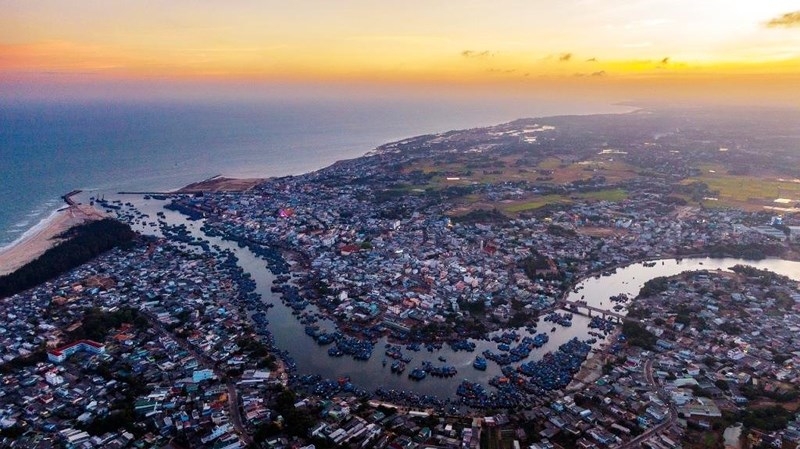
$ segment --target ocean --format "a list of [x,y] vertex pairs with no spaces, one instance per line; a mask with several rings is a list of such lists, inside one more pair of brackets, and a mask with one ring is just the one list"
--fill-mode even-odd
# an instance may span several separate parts
[[381,144],[417,135],[497,124],[520,118],[570,114],[616,113],[631,111],[630,107],[585,101],[559,102],[516,99],[470,100],[446,98],[404,99],[329,99],[208,102],[125,102],[49,103],[41,102],[0,104],[0,247],[9,245],[64,204],[60,196],[74,189],[92,192],[98,196],[123,190],[171,190],[219,174],[232,177],[264,177],[300,174],[322,168],[338,160],[358,157]]

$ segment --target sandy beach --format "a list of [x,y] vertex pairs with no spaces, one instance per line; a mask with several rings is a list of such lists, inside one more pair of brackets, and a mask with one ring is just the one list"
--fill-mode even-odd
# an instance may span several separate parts
[[91,206],[82,204],[67,206],[55,212],[25,234],[19,240],[4,248],[0,249],[0,275],[6,275],[38,257],[60,241],[56,237],[72,227],[90,221],[105,218],[105,214]]
[[[0,276],[10,273],[38,257],[59,242],[58,236],[74,226],[90,221],[108,217],[105,213],[89,205],[76,203],[58,210],[29,230],[19,239],[8,246],[0,249]],[[191,184],[175,192],[180,193],[221,192],[246,191],[263,182],[263,178],[255,178],[241,179],[217,176]],[[74,191],[65,196],[66,200],[79,191]]]

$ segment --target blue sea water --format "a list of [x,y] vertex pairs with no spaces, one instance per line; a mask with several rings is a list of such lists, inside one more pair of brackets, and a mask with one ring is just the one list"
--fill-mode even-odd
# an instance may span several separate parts
[[73,189],[92,191],[97,195],[124,190],[170,190],[219,174],[235,177],[263,177],[305,173],[324,167],[338,160],[357,157],[383,143],[415,135],[496,124],[519,118],[555,115],[624,112],[631,108],[604,103],[535,101],[506,99],[493,101],[434,98],[390,100],[340,98],[336,99],[286,101],[170,102],[17,103],[0,105],[0,248],[12,242],[63,204],[60,196]]

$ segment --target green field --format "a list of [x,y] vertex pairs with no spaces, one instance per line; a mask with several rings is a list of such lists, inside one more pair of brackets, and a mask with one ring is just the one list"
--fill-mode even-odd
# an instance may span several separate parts
[[618,188],[619,189],[614,189],[604,190],[593,192],[589,192],[578,194],[577,196],[583,199],[616,202],[621,201],[628,198],[628,195],[626,191]]
[[609,189],[593,192],[582,193],[570,196],[553,194],[532,198],[523,202],[517,202],[508,204],[502,207],[503,211],[510,214],[514,214],[537,209],[550,204],[570,204],[576,199],[617,202],[625,199],[629,196],[626,191],[622,189]]
[[546,205],[559,203],[563,204],[571,202],[568,197],[560,195],[545,195],[529,201],[509,204],[502,208],[503,211],[511,214],[537,209]]
[[738,207],[775,205],[774,200],[778,198],[786,198],[794,200],[800,199],[800,183],[750,176],[743,176],[727,174],[722,170],[712,173],[707,171],[703,175],[685,180],[684,185],[693,182],[704,182],[712,192],[718,192],[717,197],[719,201],[715,201],[713,206],[733,206]]

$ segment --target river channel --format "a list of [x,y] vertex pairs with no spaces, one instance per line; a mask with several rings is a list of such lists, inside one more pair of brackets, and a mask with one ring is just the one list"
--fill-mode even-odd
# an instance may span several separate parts
[[[292,309],[283,304],[278,293],[270,292],[274,276],[266,267],[266,263],[247,249],[215,237],[209,237],[200,231],[202,221],[189,221],[184,215],[162,208],[167,202],[130,195],[120,197],[121,201],[132,203],[137,210],[150,216],[145,223],[131,224],[136,230],[148,235],[160,235],[158,228],[148,224],[157,220],[156,213],[163,212],[167,223],[175,225],[185,224],[195,237],[200,237],[221,248],[233,251],[239,259],[239,264],[257,282],[257,290],[263,301],[275,305],[266,312],[277,347],[288,352],[297,363],[297,374],[316,374],[333,379],[348,375],[354,384],[372,391],[378,388],[413,391],[419,394],[437,395],[442,398],[455,396],[456,387],[464,378],[486,384],[491,377],[502,375],[498,365],[490,361],[485,372],[472,367],[473,359],[486,349],[497,351],[497,342],[477,339],[475,352],[455,351],[445,344],[441,350],[428,351],[424,347],[416,352],[404,349],[403,354],[412,358],[405,373],[400,375],[392,373],[389,366],[392,360],[384,357],[385,338],[377,342],[371,358],[367,361],[357,361],[347,357],[332,358],[327,354],[328,346],[321,346],[305,333],[305,326],[292,315]],[[772,259],[747,261],[731,258],[689,258],[680,260],[670,259],[652,261],[648,264],[636,263],[616,270],[605,276],[590,277],[577,284],[567,297],[571,301],[585,300],[588,305],[609,310],[614,306],[608,297],[623,293],[633,298],[647,280],[661,276],[671,276],[690,270],[725,270],[737,264],[746,264],[800,280],[800,262]],[[542,347],[533,350],[525,361],[539,359],[549,351],[553,351],[574,337],[583,340],[590,339],[589,318],[575,314],[570,328],[539,320],[538,331],[549,335],[549,342]],[[440,366],[439,356],[458,369],[458,374],[449,378],[428,377],[421,381],[413,381],[406,376],[413,368],[419,367],[425,360]],[[318,323],[325,330],[335,330],[335,324],[321,319]],[[523,327],[516,331],[522,336],[531,335]],[[598,340],[595,346],[606,343]]]

